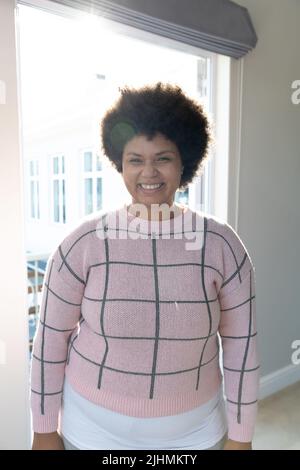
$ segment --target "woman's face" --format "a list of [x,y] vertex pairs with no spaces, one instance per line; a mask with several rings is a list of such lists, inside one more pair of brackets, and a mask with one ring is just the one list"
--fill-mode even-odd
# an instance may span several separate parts
[[[181,172],[182,164],[180,154],[176,144],[166,138],[161,134],[158,134],[150,141],[144,135],[136,136],[125,145],[122,158],[122,173],[125,185],[132,197],[132,203],[144,204],[147,208],[151,208],[151,204],[161,204],[166,203],[172,206],[175,193],[179,186],[181,178]],[[151,188],[144,187],[141,185],[159,185],[159,187]]]

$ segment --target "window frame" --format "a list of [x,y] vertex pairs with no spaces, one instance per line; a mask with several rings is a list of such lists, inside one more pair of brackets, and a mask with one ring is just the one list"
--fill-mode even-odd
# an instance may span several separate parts
[[[28,171],[29,177],[28,181],[29,185],[29,198],[30,202],[29,207],[29,217],[30,221],[36,222],[41,220],[40,201],[40,162],[38,158],[33,158],[28,161]],[[34,210],[35,216],[32,215],[32,201],[33,203]],[[31,174],[31,164],[33,164],[33,174]],[[34,184],[34,189],[32,193],[32,183]]]
[[[80,211],[82,217],[86,217],[95,212],[101,211],[103,207],[103,197],[104,177],[105,179],[104,170],[104,163],[102,159],[101,153],[91,147],[86,146],[80,150],[80,168],[81,206]],[[92,179],[92,212],[86,212],[86,205],[85,182],[86,179]],[[92,170],[90,171],[85,170],[85,153],[92,153]],[[101,208],[97,208],[97,181],[100,177],[101,181],[101,194]],[[97,170],[97,157],[99,157],[99,161],[101,162],[101,170]]]
[[[67,224],[67,194],[66,187],[67,189],[66,179],[66,158],[65,153],[56,153],[49,156],[49,178],[50,190],[49,192],[51,200],[49,206],[50,211],[50,215],[49,219],[51,224],[63,226],[63,225]],[[59,212],[59,219],[57,222],[54,217],[54,181],[58,180],[59,196],[58,202]],[[54,169],[53,167],[55,158],[58,158],[58,173],[54,173]],[[65,208],[64,219],[63,217],[63,202],[65,202]],[[62,173],[62,162],[64,162],[64,170]],[[64,193],[64,199],[63,196],[63,191]]]
[[[144,42],[173,49],[177,51],[197,56],[200,58],[209,58],[211,66],[209,71],[210,77],[208,78],[210,94],[208,98],[209,106],[209,113],[214,114],[215,107],[215,96],[214,91],[216,87],[214,86],[217,58],[218,54],[181,42],[179,37],[177,40],[157,35],[148,31],[144,31],[134,27],[105,18],[102,18],[103,24],[112,32],[125,35],[132,39],[136,39]],[[212,150],[210,159],[206,162],[204,172],[203,170],[204,178],[195,176],[194,180],[189,186],[189,206],[194,210],[212,212],[215,205],[215,187],[213,179],[215,162],[217,156]],[[50,13],[56,13],[74,19],[91,18],[93,15],[75,9],[67,6],[46,0],[19,0],[18,3],[39,8]],[[201,193],[201,182],[204,182],[205,187],[204,192],[204,205],[201,205],[197,199]],[[85,215],[84,203],[80,210],[80,215]],[[191,195],[193,195],[193,199],[191,201]],[[82,190],[80,194],[84,195]]]

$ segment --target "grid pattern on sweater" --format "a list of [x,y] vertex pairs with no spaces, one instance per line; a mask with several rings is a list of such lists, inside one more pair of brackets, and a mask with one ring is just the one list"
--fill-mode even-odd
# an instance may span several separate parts
[[[48,261],[42,301],[40,323],[34,343],[31,378],[32,384],[32,408],[34,427],[48,433],[51,426],[57,426],[57,416],[60,406],[64,375],[70,366],[77,370],[77,380],[89,382],[87,386],[113,393],[123,393],[133,400],[142,397],[153,402],[163,396],[172,400],[174,393],[188,396],[190,391],[197,392],[199,404],[215,390],[219,382],[219,337],[222,345],[224,381],[228,410],[229,437],[238,440],[250,440],[253,433],[258,393],[258,365],[255,302],[254,268],[249,255],[240,238],[229,225],[211,216],[204,216],[190,210],[194,220],[201,221],[201,229],[192,228],[193,232],[202,231],[201,249],[188,252],[183,249],[184,233],[178,224],[170,234],[172,241],[163,239],[162,233],[148,233],[143,223],[141,233],[145,239],[110,239],[109,214],[84,222],[64,240]],[[101,405],[101,395],[94,394],[92,399]],[[186,402],[183,411],[190,406]]]

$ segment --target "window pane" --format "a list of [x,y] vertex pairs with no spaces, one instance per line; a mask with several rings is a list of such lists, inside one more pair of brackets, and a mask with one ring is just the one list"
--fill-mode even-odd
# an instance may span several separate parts
[[204,203],[204,198],[205,194],[204,196],[205,183],[204,174],[201,174],[200,181],[200,189],[201,193],[199,194],[201,194],[200,199],[200,204],[203,205]]
[[36,167],[36,173],[34,174],[39,175],[39,162],[37,159],[35,163],[36,163],[35,169]]
[[65,195],[65,181],[63,178],[62,183],[62,201],[63,207],[62,205],[63,221],[61,222],[66,223],[66,212]]
[[30,176],[34,176],[34,161],[30,161]]
[[96,157],[96,171],[101,171],[102,169],[102,164],[101,159],[99,154],[97,154]]
[[54,157],[56,158],[53,158],[53,172],[54,174],[58,174],[59,172],[59,164],[58,157]]
[[59,180],[54,180],[53,183],[53,195],[54,213],[54,220],[55,222],[59,222]]
[[65,173],[65,158],[66,157],[62,156],[62,161],[61,159],[62,163],[62,173]]
[[35,205],[34,200],[35,196],[34,191],[35,193],[35,183],[36,182],[32,181],[30,183],[30,190],[31,208],[31,217],[35,218]]
[[102,208],[102,178],[97,178],[97,210],[103,209]]
[[89,214],[93,212],[93,182],[92,178],[86,178],[85,181],[85,214]]
[[92,152],[85,152],[84,155],[84,171],[92,171]]
[[36,192],[37,190],[36,197],[37,197],[36,202],[37,212],[37,216],[38,220],[40,218],[40,214],[39,199],[39,182],[36,182]]
[[183,204],[188,205],[189,199],[189,190],[187,187],[184,192],[177,191],[175,194],[175,201],[179,203],[179,204]]

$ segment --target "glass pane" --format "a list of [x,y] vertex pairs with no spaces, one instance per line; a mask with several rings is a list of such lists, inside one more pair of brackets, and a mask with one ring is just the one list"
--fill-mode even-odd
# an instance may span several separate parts
[[31,211],[31,217],[35,218],[35,205],[34,200],[35,196],[34,191],[35,187],[35,183],[36,182],[32,181],[30,183],[30,193]]
[[198,91],[201,98],[207,97],[208,93],[207,87],[208,83],[208,76],[207,71],[208,59],[204,58],[199,58],[197,64],[197,69],[198,87]]
[[53,183],[53,192],[54,216],[54,220],[55,222],[59,222],[59,180],[54,180]]
[[204,195],[205,183],[204,174],[201,174],[200,181],[200,204],[203,205],[204,203]]
[[54,157],[56,158],[53,158],[53,172],[54,174],[58,174],[59,172],[59,162],[58,157]]
[[63,223],[66,223],[66,211],[65,194],[65,181],[63,178],[62,183],[62,202],[63,206],[62,207],[63,219]]
[[60,157],[62,158],[62,173],[65,173],[65,157],[64,156]]
[[102,208],[102,178],[97,178],[97,210],[103,209]]
[[177,191],[175,194],[175,202],[180,203],[178,204],[183,204],[188,205],[189,199],[189,188],[186,188],[185,191]]
[[96,171],[101,171],[102,169],[102,165],[101,158],[99,154],[97,154],[96,157]]
[[36,182],[36,191],[37,191],[36,195],[37,199],[36,198],[37,212],[37,217],[39,220],[40,216],[40,212],[39,197],[39,182]]
[[39,164],[38,160],[34,163],[36,163],[36,168],[35,166],[36,170],[36,173],[34,174],[39,175]]
[[30,161],[30,176],[34,176],[34,161]]
[[92,152],[85,152],[84,155],[84,171],[92,171]]
[[85,214],[89,214],[93,212],[93,182],[92,178],[88,178],[86,179],[85,180]]

